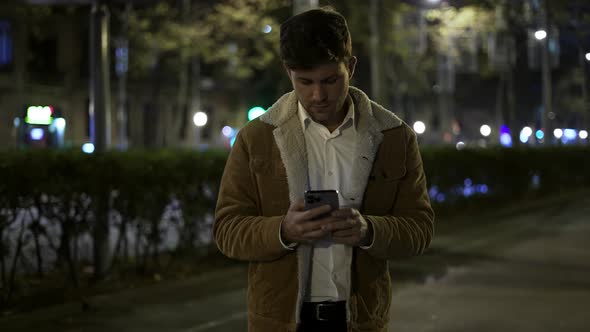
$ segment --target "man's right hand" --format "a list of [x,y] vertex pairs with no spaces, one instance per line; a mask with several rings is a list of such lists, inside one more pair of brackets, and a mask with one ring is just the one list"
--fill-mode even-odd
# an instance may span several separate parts
[[291,204],[285,218],[282,223],[281,228],[281,236],[285,243],[308,243],[308,244],[321,239],[330,233],[328,230],[323,230],[322,226],[338,220],[338,218],[333,217],[330,215],[324,218],[313,220],[323,214],[328,213],[332,210],[331,206],[325,205],[311,209],[306,211],[303,199],[299,199]]

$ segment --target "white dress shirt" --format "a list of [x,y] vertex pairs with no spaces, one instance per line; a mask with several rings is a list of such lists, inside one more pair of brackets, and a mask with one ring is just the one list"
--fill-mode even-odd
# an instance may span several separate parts
[[[358,203],[350,201],[342,196],[341,192],[348,192],[347,187],[350,183],[356,143],[355,114],[354,105],[349,95],[347,99],[348,111],[341,125],[331,133],[326,127],[313,121],[300,102],[297,109],[304,133],[308,162],[309,186],[308,190],[337,190],[339,194],[339,203],[341,207],[359,208]],[[347,300],[350,295],[352,251],[352,247],[346,245],[331,243],[329,238],[314,244],[311,272],[311,282],[308,294],[305,294],[304,300],[314,302]],[[355,200],[359,202],[363,200]]]

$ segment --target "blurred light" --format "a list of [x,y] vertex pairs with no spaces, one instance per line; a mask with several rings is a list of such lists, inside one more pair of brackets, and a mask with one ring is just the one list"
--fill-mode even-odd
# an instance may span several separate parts
[[482,125],[480,128],[480,132],[484,137],[488,137],[491,133],[491,129],[489,125]]
[[501,145],[507,147],[511,147],[512,145],[512,139],[510,134],[508,133],[502,133],[500,137],[500,141]]
[[249,121],[253,120],[258,117],[267,112],[266,111],[263,107],[257,106],[252,108],[248,111],[248,119]]
[[587,61],[590,61],[590,53],[586,53],[586,55],[585,56]]
[[19,127],[20,125],[20,121],[21,121],[19,117],[15,117],[13,122],[15,127]]
[[433,198],[436,197],[439,192],[438,187],[436,186],[432,186],[429,190],[429,196]]
[[463,150],[461,149],[465,148],[465,143],[461,141],[456,144],[456,149],[459,150]]
[[538,174],[534,174],[532,177],[531,182],[532,186],[534,189],[538,189],[540,186],[540,176]]
[[193,118],[193,123],[196,125],[194,126],[200,127],[205,126],[208,120],[207,114],[203,112],[196,112]]
[[416,121],[413,125],[413,127],[414,131],[418,134],[422,134],[425,132],[426,128],[425,124],[421,121]]
[[43,139],[44,134],[44,130],[40,128],[33,128],[30,133],[30,136],[32,140],[39,140]]
[[85,153],[90,154],[94,152],[95,148],[93,143],[84,143],[82,147],[82,151]]
[[458,121],[454,120],[452,124],[452,131],[454,135],[460,135],[461,131],[461,126]]
[[233,146],[236,140],[237,136],[237,135],[233,137],[230,141],[230,147],[234,147]]
[[58,131],[62,131],[65,129],[66,125],[66,120],[63,118],[58,118],[54,120],[53,124]]
[[489,190],[487,185],[485,184],[481,185],[478,185],[477,190],[478,191],[483,194],[487,194]]
[[588,138],[588,132],[585,130],[581,130],[579,133],[579,137],[582,139],[584,139]]
[[503,134],[510,134],[510,130],[508,126],[504,125],[503,124],[500,128],[500,132],[501,136]]
[[53,120],[53,107],[49,106],[31,106],[27,108],[26,118],[25,116],[25,122],[30,124],[47,125],[51,124]]
[[238,47],[236,43],[234,42],[230,42],[227,46],[229,53],[233,54],[237,53],[238,49]]
[[441,0],[427,0],[427,2],[429,2],[431,4],[436,4],[440,3]]
[[544,138],[544,134],[543,130],[537,130],[535,134],[535,135],[538,140],[542,140]]
[[565,129],[563,134],[565,138],[569,140],[573,140],[577,138],[578,134],[575,129]]
[[534,35],[537,40],[544,40],[547,36],[547,32],[544,30],[539,30],[535,32]]
[[559,128],[556,128],[553,133],[554,137],[558,139],[560,139],[563,135],[563,130]]
[[263,33],[267,34],[271,32],[272,30],[272,26],[270,25],[265,25],[263,29]]
[[446,198],[444,194],[443,193],[439,193],[436,197],[436,201],[440,203],[444,202]]
[[463,189],[463,196],[468,197],[472,196],[474,193],[474,189],[471,187],[467,187]]
[[556,116],[557,115],[553,112],[549,112],[547,116],[550,120],[554,120]]
[[473,184],[471,179],[467,178],[466,180],[465,178],[464,185],[467,187],[471,187],[472,185]]
[[232,127],[228,126],[224,126],[222,129],[222,133],[225,137],[229,138],[233,136],[234,134],[234,129]]
[[533,132],[532,128],[531,128],[527,126],[522,129],[521,133],[528,137],[532,135],[533,133]]
[[533,133],[533,129],[527,126],[521,130],[519,138],[522,143],[527,143],[530,137]]

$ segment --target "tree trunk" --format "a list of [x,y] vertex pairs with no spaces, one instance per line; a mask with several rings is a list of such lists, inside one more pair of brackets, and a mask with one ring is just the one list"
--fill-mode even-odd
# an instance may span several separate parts
[[[5,244],[2,242],[0,245],[0,280],[2,287],[0,287],[1,288],[2,288],[6,287],[7,283],[6,274],[6,269],[5,262],[4,258],[7,252],[4,248]],[[0,227],[0,240],[4,238],[4,227]]]
[[23,218],[20,232],[18,237],[17,244],[14,256],[12,262],[10,270],[10,278],[7,287],[8,290],[6,300],[10,301],[12,294],[14,290],[16,278],[16,272],[18,260],[20,256],[22,249],[24,233],[26,228],[25,225],[25,219]]
[[496,97],[496,129],[493,133],[493,137],[497,138],[496,142],[500,141],[499,140],[499,131],[500,127],[504,124],[505,120],[504,111],[504,104],[505,96],[504,98],[505,90],[505,73],[506,72],[502,71],[499,76]]
[[161,108],[159,103],[161,86],[160,81],[161,81],[162,67],[160,63],[159,55],[156,55],[156,58],[154,66],[152,70],[151,78],[150,98],[144,108],[143,120],[144,128],[144,145],[148,148],[155,148],[161,146],[161,140],[159,139],[161,130],[159,124],[161,121]]
[[368,19],[370,31],[370,44],[371,78],[371,85],[372,99],[378,103],[383,104],[382,87],[382,73],[380,51],[380,42],[379,17],[380,0],[371,0]]
[[43,261],[39,240],[39,235],[40,237],[39,231],[36,227],[41,227],[39,222],[38,220],[39,225],[34,228],[33,232],[33,236],[35,247],[36,262],[37,268],[37,274],[39,278],[43,278]]
[[189,72],[190,68],[188,61],[182,60],[181,67],[178,78],[178,89],[176,99],[176,103],[170,118],[170,130],[167,131],[168,141],[171,146],[178,147],[180,141],[183,137],[182,129],[185,112],[187,106],[188,98]]
[[514,68],[510,67],[507,73],[507,92],[506,94],[507,98],[508,120],[508,124],[510,131],[513,146],[517,146],[520,145],[520,140],[519,136],[520,131],[518,127],[516,115],[516,100],[513,69]]
[[95,221],[93,235],[93,253],[94,275],[94,279],[98,281],[103,279],[105,277],[108,265],[107,265],[109,253],[109,216],[108,191],[105,190],[104,192],[97,194],[96,200],[97,198],[95,213],[96,218]]

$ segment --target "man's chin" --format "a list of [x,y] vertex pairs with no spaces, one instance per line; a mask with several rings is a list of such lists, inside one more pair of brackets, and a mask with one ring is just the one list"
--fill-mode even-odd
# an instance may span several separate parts
[[313,120],[314,121],[320,123],[324,122],[329,119],[329,114],[315,113],[310,114],[310,116]]

